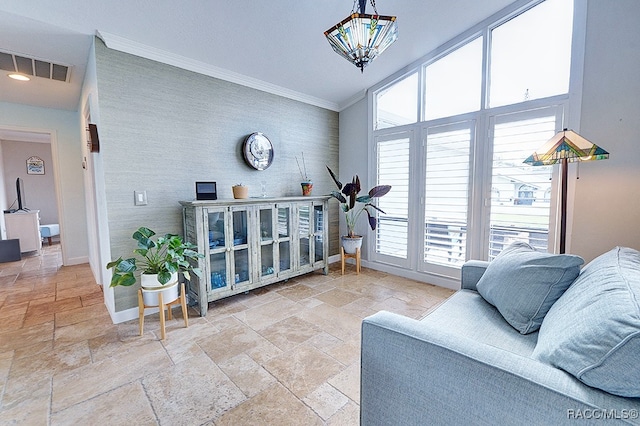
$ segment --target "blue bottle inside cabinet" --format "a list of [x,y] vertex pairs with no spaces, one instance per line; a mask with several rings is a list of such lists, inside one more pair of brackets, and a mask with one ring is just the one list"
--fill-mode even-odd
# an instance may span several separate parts
[[213,272],[211,275],[211,287],[212,289],[221,288],[226,286],[226,274],[223,270],[222,272]]

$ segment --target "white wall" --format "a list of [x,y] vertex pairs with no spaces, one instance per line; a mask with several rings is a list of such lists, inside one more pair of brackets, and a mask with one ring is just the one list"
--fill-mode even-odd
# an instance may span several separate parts
[[584,82],[580,132],[587,138],[610,152],[610,159],[582,164],[579,170],[580,177],[576,184],[572,233],[569,247],[571,251],[584,257],[588,261],[619,244],[640,249],[640,157],[640,30],[638,22],[640,15],[640,0],[621,0],[611,1],[589,0],[588,6]]
[[62,243],[63,263],[67,265],[87,263],[87,239],[85,205],[82,175],[81,159],[81,150],[82,136],[80,128],[78,112],[34,107],[18,104],[0,102],[0,126],[17,130],[36,131],[43,133],[51,132],[52,138],[52,145],[58,154],[53,156],[54,167],[53,172],[57,174],[58,192],[60,197],[58,205],[59,213],[59,223],[63,234]]
[[[5,180],[6,200],[9,206],[16,201],[12,208],[17,208],[15,181],[19,176],[23,181],[24,191],[22,195],[23,201],[23,207],[40,211],[40,218],[41,224],[47,224],[58,223],[58,213],[53,172],[51,145],[47,143],[16,141],[0,141],[2,145],[3,159],[3,176]],[[45,171],[44,175],[27,174],[26,160],[35,155],[44,161]]]
[[[97,283],[103,285],[104,302],[110,312],[115,312],[114,292],[105,284],[110,276],[104,265],[109,262],[109,246],[110,248],[106,200],[104,196],[105,192],[103,174],[104,176],[102,157],[99,152],[90,152],[87,144],[82,144],[82,155],[84,167],[83,176],[86,202],[88,247],[89,263]],[[98,103],[97,76],[96,72],[95,39],[91,47],[83,84],[79,109],[83,128],[89,123],[96,124],[100,135],[101,124]]]
[[[363,192],[374,186],[369,181],[368,168],[369,156],[374,154],[369,153],[367,127],[367,101],[366,97],[340,112],[339,119],[340,124],[339,135],[340,144],[339,163],[339,170],[334,170],[343,184],[350,182],[354,174],[359,176]],[[362,216],[356,228],[359,235],[367,236],[372,232],[369,227],[365,216]],[[346,235],[346,225],[343,212],[339,209],[340,219],[340,235]],[[362,259],[368,259],[368,244],[363,239]],[[330,203],[338,204],[337,200],[331,200]]]

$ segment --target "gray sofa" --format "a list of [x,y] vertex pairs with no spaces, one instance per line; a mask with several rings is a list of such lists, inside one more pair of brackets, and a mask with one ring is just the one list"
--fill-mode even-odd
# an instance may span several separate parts
[[[541,339],[553,355],[565,353],[553,346],[558,336],[575,323],[598,330],[603,327],[589,325],[590,318],[599,316],[588,310],[596,299],[605,305],[594,307],[605,313],[621,310],[620,305],[606,300],[607,296],[589,294],[588,287],[595,279],[598,284],[592,287],[607,294],[616,293],[602,286],[601,282],[620,284],[625,300],[631,300],[630,320],[616,318],[614,328],[619,329],[631,323],[631,331],[624,336],[615,336],[625,343],[632,343],[631,351],[637,350],[640,317],[637,305],[640,288],[640,254],[632,249],[616,248],[603,260],[597,259],[584,268],[579,276],[551,307],[540,330],[523,334],[509,324],[498,309],[487,302],[475,287],[487,269],[489,262],[468,261],[462,269],[461,290],[420,321],[383,311],[364,319],[362,326],[361,369],[361,422],[362,426],[379,425],[529,425],[600,424],[604,421],[625,424],[639,424],[640,398],[619,396],[585,384],[591,379],[584,368],[572,374],[555,366],[557,360],[544,361],[544,348],[536,347]],[[626,385],[626,380],[636,381],[640,365],[640,351],[632,355],[630,364],[611,356],[611,362],[618,363],[622,376],[615,374],[616,366],[601,360],[591,373],[606,365],[614,370],[603,370],[605,380],[613,374]],[[577,306],[576,315],[587,315],[581,319],[561,318],[569,310],[567,302]],[[571,298],[585,294],[592,299],[582,306]],[[566,328],[549,322],[572,321]],[[632,393],[637,391],[639,383],[630,383]],[[603,271],[609,271],[609,278],[602,277]],[[608,357],[614,352],[605,348]],[[622,345],[614,343],[614,351]],[[570,360],[576,366],[580,361]]]

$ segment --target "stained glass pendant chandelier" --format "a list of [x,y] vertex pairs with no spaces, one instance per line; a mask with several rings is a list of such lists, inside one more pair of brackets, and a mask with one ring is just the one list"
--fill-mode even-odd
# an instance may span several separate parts
[[354,0],[352,11],[350,15],[324,33],[334,51],[358,67],[363,72],[364,68],[393,43],[397,39],[398,31],[395,16],[383,16],[379,15],[375,5],[375,0],[369,0],[374,10],[374,15],[365,13],[367,0]]

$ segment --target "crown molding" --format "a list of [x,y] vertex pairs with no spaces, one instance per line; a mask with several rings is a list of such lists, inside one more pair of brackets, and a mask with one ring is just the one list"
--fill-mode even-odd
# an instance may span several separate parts
[[360,101],[366,98],[367,93],[366,89],[357,93],[350,98],[349,98],[342,103],[340,103],[340,108],[336,111],[340,112],[346,109]]
[[311,96],[244,75],[209,64],[149,46],[106,32],[96,31],[96,35],[103,41],[108,48],[148,59],[230,82],[311,105],[339,112],[340,108],[338,104],[326,100]]

